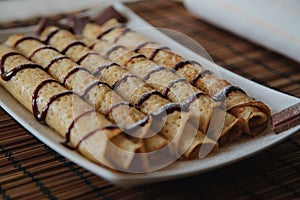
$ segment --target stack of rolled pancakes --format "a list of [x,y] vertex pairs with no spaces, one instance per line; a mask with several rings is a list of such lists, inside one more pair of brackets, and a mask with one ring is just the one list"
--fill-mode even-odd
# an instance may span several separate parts
[[254,136],[262,132],[268,123],[270,116],[270,110],[266,105],[250,97],[241,89],[231,85],[226,81],[219,78],[210,71],[203,68],[195,62],[189,61],[168,49],[150,41],[138,33],[127,28],[115,20],[111,20],[101,26],[91,23],[86,25],[80,38],[68,31],[54,26],[47,27],[40,35],[40,39],[19,34],[10,36],[0,47],[1,69],[1,84],[40,121],[45,123],[59,133],[65,140],[64,145],[81,153],[90,159],[102,165],[122,171],[133,172],[143,172],[155,170],[167,165],[178,159],[194,159],[206,154],[216,147],[238,139],[243,133]]

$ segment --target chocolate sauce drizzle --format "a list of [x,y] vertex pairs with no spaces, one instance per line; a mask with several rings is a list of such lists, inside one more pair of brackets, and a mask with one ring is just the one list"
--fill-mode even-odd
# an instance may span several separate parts
[[119,88],[118,87],[122,84],[120,83],[125,82],[129,79],[127,78],[139,78],[137,76],[130,74],[125,74],[125,75],[114,83],[111,87],[113,89]]
[[97,43],[98,45],[98,42],[96,41],[92,43],[89,47],[92,51]]
[[16,47],[22,42],[28,40],[33,40],[37,41],[41,43],[44,43],[42,41],[37,38],[33,37],[24,37],[20,39],[15,42],[14,47]]
[[171,88],[177,83],[182,82],[188,83],[187,82],[185,78],[180,78],[178,79],[177,79],[168,83],[167,87],[165,89],[162,94],[163,94],[164,97],[167,97],[169,92],[170,92]]
[[84,55],[76,61],[77,64],[81,64],[88,56],[93,55],[100,55],[98,53],[90,52]]
[[36,53],[37,53],[42,50],[47,50],[45,49],[52,50],[58,52],[59,52],[57,49],[51,46],[44,46],[39,48],[38,48],[34,51],[33,52],[28,58],[29,60],[33,59],[31,58],[34,57]]
[[65,56],[59,56],[51,60],[49,64],[46,66],[45,71],[49,71],[50,67],[56,62],[60,60],[67,59],[71,59],[69,57]]
[[155,116],[159,116],[165,112],[167,113],[165,114],[170,114],[176,111],[183,112],[188,112],[189,109],[184,105],[179,103],[170,103],[165,105],[160,108],[159,109],[156,113],[152,114],[152,116],[157,117]]
[[145,81],[149,79],[153,73],[160,72],[158,71],[166,70],[166,68],[160,66],[158,67],[157,67],[152,70],[148,71],[146,75],[144,76],[143,80]]
[[107,69],[113,66],[119,66],[119,67],[121,66],[115,63],[111,63],[109,64],[98,67],[94,73],[92,74],[97,77],[98,77],[104,69]]
[[118,103],[117,103],[111,106],[108,112],[108,114],[107,112],[105,116],[107,117],[111,112],[112,114],[113,110],[121,106],[128,105],[126,106],[134,107],[128,102],[120,102]]
[[16,75],[19,71],[30,68],[35,69],[33,68],[38,68],[44,71],[44,69],[39,65],[31,63],[23,64],[20,65],[7,72],[5,72],[4,64],[6,59],[11,56],[19,55],[22,56],[20,53],[16,52],[9,52],[11,53],[4,54],[2,57],[0,65],[0,69],[1,77],[4,81],[8,81]]
[[101,33],[97,36],[97,39],[102,39],[102,37],[114,30],[118,28],[121,28],[125,26],[124,24],[119,24],[121,25],[117,25],[112,27]]
[[134,50],[134,52],[138,53],[141,49],[150,44],[157,44],[154,42],[147,42],[143,43],[137,46]]
[[[16,56],[16,55],[25,57],[23,55],[18,52],[10,52],[5,54],[4,54],[0,60],[1,60],[0,65],[1,66],[3,66],[7,58],[11,56]],[[4,71],[4,66],[2,70]]]
[[177,71],[177,70],[186,66],[187,65],[194,65],[195,64],[200,66],[200,64],[198,62],[189,60],[185,60],[181,61],[175,64],[176,65],[172,68]]
[[161,93],[157,92],[159,91],[153,90],[152,91],[142,94],[142,95],[135,103],[135,107],[138,109],[140,109],[140,106],[148,99],[153,95],[157,95],[162,96]]
[[90,74],[91,75],[93,74],[87,69],[83,67],[79,66],[77,67],[76,67],[70,70],[65,76],[62,83],[65,84],[68,78],[74,74],[75,73],[79,71],[84,71]]
[[170,48],[168,47],[162,47],[158,48],[154,50],[149,58],[149,60],[154,60],[154,59],[159,52],[163,50],[170,50]]
[[74,127],[75,127],[75,123],[83,117],[91,113],[96,113],[97,111],[93,109],[91,110],[86,111],[75,118],[71,123],[66,132],[66,136],[64,137],[66,137],[64,142],[62,142],[62,144],[69,148],[71,147],[67,144],[70,142],[71,136],[71,132]]
[[140,54],[133,56],[123,65],[126,66],[135,59],[142,58],[146,58],[146,56],[141,54]]
[[147,114],[144,118],[138,121],[133,124],[128,126],[125,128],[124,129],[125,133],[129,134],[134,137],[134,135],[130,134],[137,129],[139,129],[141,127],[145,126],[149,120],[150,120],[153,115],[152,116],[148,115]]
[[123,48],[121,49],[126,49],[124,46],[118,45],[116,46],[115,46],[109,49],[106,54],[105,57],[107,59],[109,59],[110,54],[114,52],[114,51],[118,51],[116,50]]
[[188,108],[192,102],[194,102],[199,96],[204,95],[208,95],[206,93],[199,91],[201,92],[197,92],[188,97],[188,99],[183,103],[186,108]]
[[51,38],[61,30],[57,29],[53,31],[48,34],[43,42],[46,44],[48,44]]
[[126,28],[122,30],[120,34],[116,37],[113,43],[116,43],[122,36],[131,31],[131,29],[127,28]]
[[119,87],[122,82],[127,81],[127,79],[132,77],[137,78],[139,77],[136,76],[131,74],[127,74],[125,75],[114,83],[111,87],[113,89],[117,89],[115,88]]
[[84,42],[79,41],[75,41],[73,42],[72,42],[66,46],[62,51],[61,49],[61,53],[64,54],[71,48],[78,45],[85,47],[86,47],[86,44],[82,43]]
[[227,98],[229,94],[234,91],[239,91],[243,93],[245,93],[242,89],[236,86],[230,85],[228,85],[212,97],[213,100],[218,102],[219,101],[224,102],[226,98],[226,96]]
[[59,82],[53,79],[46,79],[39,84],[34,91],[32,97],[32,110],[35,118],[39,121],[44,122],[49,109],[52,103],[59,98],[65,96],[74,94],[74,92],[72,91],[65,91],[57,94],[51,97],[48,102],[46,106],[43,108],[41,113],[39,112],[37,104],[37,100],[39,91],[46,85],[52,83],[57,83],[61,85]]
[[118,129],[120,128],[116,125],[110,125],[102,128],[99,128],[93,131],[92,131],[86,135],[81,139],[80,140],[74,148],[74,150],[78,149],[83,141],[87,139],[95,134],[99,131],[109,130]]
[[204,77],[205,75],[210,74],[210,75],[214,73],[213,72],[209,70],[206,69],[202,71],[197,74],[194,79],[190,81],[190,84],[194,86],[199,79]]
[[107,83],[99,82],[101,81],[96,81],[92,83],[86,88],[81,96],[82,97],[86,96],[87,94],[93,87],[101,85],[106,86],[109,88],[110,88],[108,84]]

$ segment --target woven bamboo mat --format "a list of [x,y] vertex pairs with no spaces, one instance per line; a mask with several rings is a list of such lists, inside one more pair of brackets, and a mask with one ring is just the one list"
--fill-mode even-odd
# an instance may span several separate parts
[[[300,198],[300,132],[283,142],[253,157],[227,167],[200,175],[173,181],[164,182],[127,189],[119,188],[96,176],[59,155],[40,142],[18,124],[0,108],[0,196],[4,199],[293,199]],[[229,69],[234,72],[259,83],[283,92],[300,97],[300,64],[242,39],[236,36],[212,26],[191,16],[179,2],[155,0],[131,3],[127,4],[133,10],[155,26],[176,30],[186,34],[200,43],[210,54],[215,62]]]

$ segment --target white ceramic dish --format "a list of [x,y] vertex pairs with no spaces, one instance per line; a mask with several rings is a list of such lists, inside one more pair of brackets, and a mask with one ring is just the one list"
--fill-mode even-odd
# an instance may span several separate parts
[[[4,109],[23,126],[35,136],[51,148],[67,158],[93,173],[106,179],[117,185],[126,186],[131,186],[159,181],[175,179],[202,173],[233,163],[250,156],[279,142],[288,137],[300,129],[300,125],[278,135],[272,132],[270,127],[261,135],[252,139],[248,138],[243,138],[237,142],[224,146],[216,152],[201,160],[183,161],[178,161],[167,167],[154,172],[142,174],[134,174],[118,173],[102,167],[88,160],[78,153],[68,149],[59,143],[64,140],[55,132],[51,129],[37,122],[32,115],[21,105],[4,89],[0,85],[0,106]],[[300,99],[276,91],[260,85],[237,75],[203,58],[184,47],[155,29],[151,28],[146,31],[148,37],[171,48],[186,57],[200,62],[206,66],[215,70],[232,83],[241,87],[251,96],[266,103],[271,109],[273,113],[277,112],[300,101]],[[139,27],[151,27],[150,25],[122,4],[116,2],[115,8],[126,16],[129,20],[128,26],[134,28]],[[5,34],[16,32],[22,32],[22,29],[7,30],[4,32],[0,32],[0,38],[5,36]],[[33,34],[34,27],[25,28],[26,34]],[[101,5],[98,10],[101,10]]]

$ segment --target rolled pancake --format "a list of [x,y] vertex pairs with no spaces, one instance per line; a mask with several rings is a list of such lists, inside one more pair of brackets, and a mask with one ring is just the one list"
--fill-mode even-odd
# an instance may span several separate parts
[[99,25],[90,23],[86,25],[83,31],[83,35],[91,39],[101,38],[101,39],[106,40],[119,45],[125,46],[130,49],[135,49],[135,51],[144,55],[151,60],[158,64],[175,70],[194,86],[207,93],[212,97],[218,100],[224,99],[227,111],[245,122],[245,131],[246,133],[254,136],[262,132],[267,125],[269,121],[271,113],[269,108],[265,104],[250,97],[238,87],[232,86],[229,82],[218,77],[210,71],[205,69],[198,63],[187,60],[181,56],[144,37],[140,34],[125,27],[125,25],[120,23],[113,19],[108,21],[100,27]]
[[[10,36],[6,41],[6,45],[13,46],[24,55],[45,68],[50,75],[60,82],[64,83],[65,87],[75,92],[87,100],[98,111],[105,115],[120,127],[128,134],[132,136],[137,142],[144,143],[141,150],[143,153],[151,151],[155,151],[167,145],[168,143],[167,139],[158,134],[153,135],[149,129],[151,125],[152,119],[148,116],[136,109],[127,102],[125,101],[115,93],[106,85],[102,83],[88,71],[79,66],[70,59],[64,56],[55,49],[47,46],[37,39],[19,34]],[[52,60],[56,60],[55,64]],[[147,135],[151,135],[152,139]],[[56,58],[63,58],[59,60]]]
[[[179,108],[180,106],[176,104],[170,104],[170,102],[162,97],[159,93],[135,76],[129,73],[118,65],[110,62],[99,55],[91,52],[89,48],[83,45],[77,45],[71,46],[70,43],[69,37],[63,37],[59,42],[55,42],[55,36],[60,30],[54,27],[48,27],[41,35],[41,39],[56,47],[60,51],[64,51],[64,53],[75,61],[80,62],[80,64],[91,71],[94,75],[99,77],[99,80],[106,83],[125,99],[129,101],[139,109],[145,113],[156,115],[162,112],[166,112],[165,121],[161,131],[162,135],[169,140],[174,142],[178,149],[178,142],[183,144],[179,149],[186,149],[189,139],[182,138],[182,134],[185,133],[184,137],[197,131],[188,121],[190,120],[191,113],[188,111],[181,112]],[[197,149],[204,145],[211,146],[214,142],[208,139],[204,141],[204,136],[202,132],[197,132],[197,136],[184,154],[186,158],[196,157]],[[66,51],[64,50],[68,47]]]
[[[72,92],[62,87],[60,83],[51,78],[40,66],[31,62],[19,53],[4,45],[0,44],[0,62],[1,75],[0,82],[3,87],[13,96],[28,110],[32,113],[38,121],[44,122],[60,134],[65,140],[65,144],[80,152],[88,158],[102,165],[118,169],[127,169],[133,161],[135,152],[140,148],[140,145],[135,143],[127,138],[119,128],[114,125],[102,115],[94,111],[92,107]],[[110,155],[110,150],[115,150],[115,156]]]

